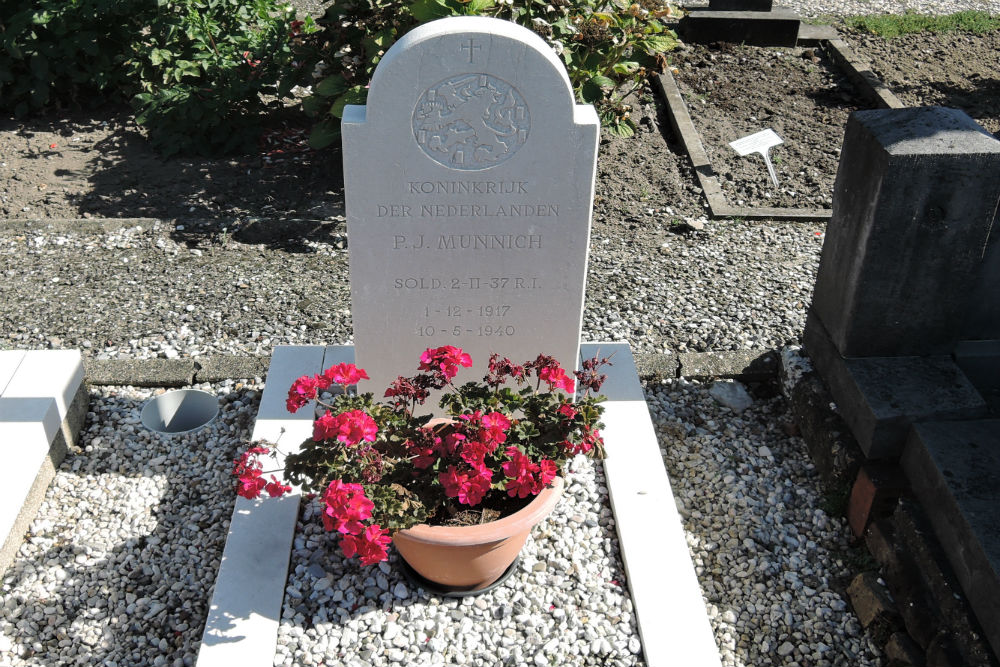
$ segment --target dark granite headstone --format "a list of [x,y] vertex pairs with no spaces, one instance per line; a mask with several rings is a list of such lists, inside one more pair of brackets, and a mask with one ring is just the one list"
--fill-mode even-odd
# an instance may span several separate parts
[[736,11],[730,10],[722,11],[714,9],[691,10],[681,21],[678,29],[685,41],[695,43],[727,42],[759,46],[796,46],[800,27],[800,17],[790,10],[782,8],[775,8],[770,11]]
[[985,251],[983,260],[962,333],[963,340],[987,340],[1000,341],[1000,222],[999,211],[995,211],[993,228]]
[[772,0],[709,0],[709,10],[734,11],[748,11],[767,12],[771,11],[773,5]]
[[840,353],[845,357],[950,354],[960,337],[964,317],[970,303],[1000,195],[1000,143],[961,110],[935,107],[855,111],[848,121],[835,188],[833,216],[827,230],[812,306]]

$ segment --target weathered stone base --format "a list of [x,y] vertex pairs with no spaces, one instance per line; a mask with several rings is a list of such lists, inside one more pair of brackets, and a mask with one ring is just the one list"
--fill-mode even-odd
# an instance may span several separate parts
[[817,370],[828,386],[841,414],[867,457],[877,459],[896,459],[901,454],[911,425],[916,422],[983,418],[987,413],[987,406],[982,397],[952,358],[944,355],[921,357],[907,356],[848,358],[841,356],[818,316],[810,310],[803,337],[803,344]]
[[[993,637],[1000,628],[996,587],[998,533],[995,518],[1000,492],[1000,445],[1000,420],[917,424],[909,434],[902,461],[867,460],[833,406],[833,397],[814,372],[803,376],[791,391],[791,411],[820,474],[834,488],[849,487],[848,518],[881,569],[856,578],[850,595],[860,619],[868,619],[867,629],[883,648],[890,665],[920,665],[1000,667]],[[936,460],[932,451],[949,451],[947,465]],[[967,436],[965,425],[972,425],[978,435]],[[891,596],[891,606],[886,606],[883,587]],[[926,443],[939,434],[946,434],[928,447]]]

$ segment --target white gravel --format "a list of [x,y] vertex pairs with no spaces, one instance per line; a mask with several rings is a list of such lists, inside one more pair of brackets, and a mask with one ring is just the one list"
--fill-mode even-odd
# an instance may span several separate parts
[[781,396],[757,396],[751,406],[738,415],[712,398],[712,383],[699,383],[678,379],[647,387],[647,399],[654,421],[713,629],[726,667],[750,665],[871,666],[880,665],[880,650],[868,642],[842,591],[853,573],[847,564],[849,531],[843,518],[826,514],[821,483],[800,438],[787,436],[781,426],[789,419]]
[[572,462],[565,493],[550,518],[538,526],[524,548],[516,571],[503,586],[478,596],[461,599],[435,597],[411,588],[399,570],[396,553],[377,567],[361,568],[356,560],[346,560],[319,523],[314,504],[305,508],[297,527],[278,640],[275,666],[460,665],[607,665],[623,667],[643,664],[640,644],[618,552],[618,543],[600,466],[580,456]]
[[145,430],[139,422],[139,410],[152,391],[107,387],[91,392],[90,412],[78,443],[59,468],[14,563],[3,576],[0,609],[0,666],[37,666],[102,665],[106,667],[193,666],[233,507],[234,493],[229,473],[237,446],[248,438],[259,384],[251,387],[230,383],[198,386],[221,397],[221,415],[213,424],[197,433],[166,440]]

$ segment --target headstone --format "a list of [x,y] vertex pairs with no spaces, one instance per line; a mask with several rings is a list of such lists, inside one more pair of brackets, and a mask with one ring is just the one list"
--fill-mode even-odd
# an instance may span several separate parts
[[724,9],[717,3],[710,4],[710,8],[691,9],[679,23],[678,30],[686,42],[698,43],[727,42],[757,46],[796,46],[799,36],[801,21],[796,13],[786,8],[778,7],[767,9],[766,4],[752,1],[736,0],[733,4],[752,4],[760,8]]
[[772,10],[773,0],[709,0],[709,9],[713,10],[728,11],[745,11],[768,12]]
[[555,356],[567,370],[577,366],[600,122],[592,106],[576,105],[566,71],[551,48],[533,32],[506,21],[480,17],[455,17],[428,23],[409,32],[384,55],[373,76],[366,106],[346,106],[342,128],[356,363],[372,378],[360,389],[380,393],[397,375],[411,375],[424,348],[455,345],[472,354],[475,373],[459,377],[472,380],[484,373],[491,351],[520,362],[543,353]]
[[1000,293],[997,288],[1000,284],[1000,210],[997,210],[994,219],[993,228],[984,254],[976,287],[971,298],[971,305],[964,324],[962,338],[966,340],[981,340],[1000,341]]
[[857,111],[849,117],[835,188],[834,209],[823,249],[812,308],[843,357],[945,354],[952,353],[968,309],[1000,197],[1000,143],[960,110],[936,107]]

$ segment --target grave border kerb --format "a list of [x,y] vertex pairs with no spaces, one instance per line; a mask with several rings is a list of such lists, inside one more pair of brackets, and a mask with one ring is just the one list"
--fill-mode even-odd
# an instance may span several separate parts
[[[832,215],[832,209],[745,207],[731,206],[726,199],[706,151],[671,71],[667,68],[652,79],[667,109],[671,127],[679,140],[692,165],[706,200],[711,218],[716,219],[758,219],[800,221],[828,221]],[[824,49],[835,63],[860,90],[862,96],[880,108],[901,108],[905,106],[873,72],[869,63],[857,56],[844,39],[816,39],[803,36],[798,40],[800,45],[815,44]]]
[[[103,360],[84,358],[84,382],[91,386],[123,386],[163,388],[182,387],[202,383],[214,383],[228,380],[265,378],[270,355],[224,355],[220,354],[178,359],[152,358],[148,359],[118,358]],[[761,382],[776,379],[780,370],[779,350],[774,349],[673,353],[634,353],[639,377],[643,380],[683,379],[705,381],[715,379],[732,379],[748,382]]]

